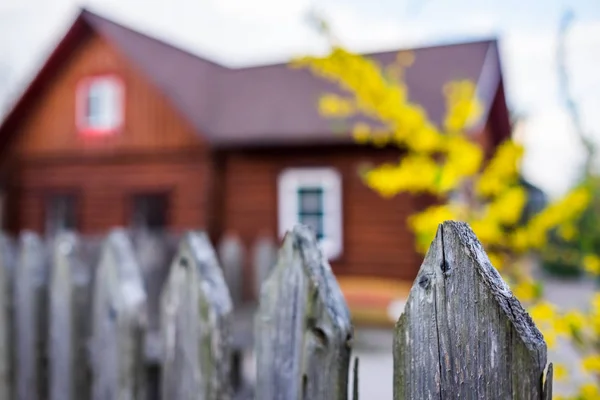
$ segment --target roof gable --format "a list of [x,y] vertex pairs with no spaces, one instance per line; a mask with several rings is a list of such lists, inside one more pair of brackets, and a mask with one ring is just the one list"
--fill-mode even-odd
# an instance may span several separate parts
[[[317,103],[319,96],[325,92],[338,90],[333,84],[315,76],[305,69],[292,69],[286,64],[232,69],[222,66],[83,9],[68,32],[0,126],[0,147],[8,138],[9,134],[18,123],[21,112],[61,64],[67,54],[90,32],[96,32],[106,38],[145,75],[186,119],[215,146],[336,143],[351,141],[350,134],[338,135],[331,120],[321,117],[318,112]],[[443,84],[456,79],[468,79],[478,83],[478,94],[484,105],[485,114],[482,123],[486,121],[495,96],[502,83],[498,51],[495,40],[411,49],[415,56],[415,63],[405,71],[410,99],[424,106],[431,118],[440,123],[446,108],[442,90]],[[398,50],[367,55],[384,65],[392,62],[397,54]]]
[[211,100],[214,93],[214,77],[226,68],[199,57],[169,44],[146,35],[84,10],[81,15],[95,30],[111,42],[142,71],[151,82],[159,88],[175,107],[201,132],[206,133],[210,131],[211,120],[215,115],[215,102]]

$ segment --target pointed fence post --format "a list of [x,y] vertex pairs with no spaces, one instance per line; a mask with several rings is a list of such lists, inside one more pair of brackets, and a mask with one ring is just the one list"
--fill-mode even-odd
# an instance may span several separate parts
[[14,350],[13,346],[14,338],[11,330],[13,318],[13,303],[12,299],[13,291],[13,278],[15,258],[14,244],[10,238],[4,234],[0,232],[0,399],[13,399],[13,370]]
[[328,263],[317,246],[316,238],[309,228],[299,225],[286,235],[276,266],[262,288],[259,310],[256,319],[256,339],[257,375],[256,398],[286,400],[309,399],[348,400],[348,377],[353,331],[348,308]]
[[45,340],[47,335],[46,324],[47,311],[46,292],[47,275],[46,266],[46,249],[40,237],[35,233],[27,231],[20,235],[20,246],[18,260],[15,273],[15,316],[15,324],[16,366],[15,370],[16,376],[16,400],[35,400],[47,398],[46,387],[46,358]]
[[153,330],[159,330],[159,324],[160,294],[169,272],[169,268],[175,252],[167,243],[166,236],[163,232],[140,231],[135,235],[134,248],[139,265],[141,269],[148,300],[148,307],[149,327]]
[[89,367],[89,360],[87,356],[87,348],[90,299],[89,295],[91,276],[91,268],[82,261],[79,251],[81,246],[78,237],[73,233],[61,233],[52,244],[52,265],[49,289],[50,307],[50,338],[49,342],[50,384],[50,400],[82,400],[89,399],[90,394]]
[[254,278],[253,282],[254,286],[254,295],[257,300],[260,296],[260,292],[262,285],[271,272],[277,259],[277,249],[273,240],[270,236],[261,236],[255,243],[253,249],[253,270]]
[[116,399],[144,399],[146,395],[145,390],[144,342],[147,325],[146,298],[140,268],[136,260],[131,242],[125,231],[121,229],[113,229],[104,242],[94,284],[93,311],[92,364],[94,377],[91,397],[95,400]]
[[202,233],[189,232],[182,240],[177,254],[171,266],[170,272],[161,297],[161,330],[163,343],[162,364],[162,398],[173,400],[228,400],[232,397],[229,372],[231,355],[230,342],[230,320],[232,309],[231,298],[214,250],[206,234]]
[[394,400],[415,399],[526,399],[538,400],[547,399],[551,389],[551,368],[547,374],[545,389],[543,379],[546,362],[546,345],[540,332],[490,262],[481,245],[469,227],[465,223],[445,222],[440,227],[417,276],[404,311],[397,324],[394,342]]
[[218,250],[219,259],[222,267],[225,280],[229,289],[229,292],[234,306],[240,305],[243,299],[244,283],[244,264],[245,254],[243,245],[238,236],[233,234],[227,234],[221,241]]

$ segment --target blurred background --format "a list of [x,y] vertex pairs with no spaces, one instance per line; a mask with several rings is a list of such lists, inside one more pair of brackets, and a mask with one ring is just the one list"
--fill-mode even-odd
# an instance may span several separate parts
[[[525,147],[521,175],[544,199],[552,201],[566,194],[581,178],[585,154],[569,111],[566,96],[560,85],[563,73],[568,75],[570,91],[579,115],[580,127],[596,145],[600,140],[600,4],[597,0],[493,0],[485,1],[463,0],[182,0],[0,0],[0,116],[8,115],[48,57],[52,54],[84,7],[93,13],[228,68],[241,69],[288,62],[293,56],[324,55],[329,49],[327,40],[316,30],[309,16],[316,11],[326,20],[335,36],[347,49],[361,53],[382,52],[492,40],[497,40],[499,59],[512,138]],[[339,281],[357,320],[356,352],[361,359],[360,390],[364,399],[391,399],[392,386],[391,325],[401,312],[414,275],[395,274],[391,280],[383,274],[368,274],[358,267],[342,267]],[[583,274],[583,267],[574,263],[546,268],[536,262],[534,276],[545,283],[548,300],[567,308],[584,309],[596,290],[594,279]],[[176,228],[186,229],[185,216],[161,216],[160,210],[168,206],[161,197],[144,197],[134,201],[138,214],[130,218],[133,224],[163,228],[170,217]],[[567,343],[554,350],[550,358],[575,370],[582,356]],[[225,225],[217,229],[218,237],[239,235],[247,248],[259,233],[232,223],[237,230]],[[24,217],[13,226],[44,230],[43,218],[49,226],[48,210]],[[574,372],[570,380],[555,383],[559,392],[569,393],[587,380],[584,373]],[[223,162],[231,168],[249,168],[243,146],[240,151]],[[75,209],[75,205],[66,200],[52,209],[64,219],[57,224],[74,225],[68,211],[55,211],[61,207]],[[274,87],[281,83],[279,72],[266,69],[262,76],[264,86]],[[272,239],[281,226],[269,222],[261,233]],[[300,199],[310,204],[321,192],[299,191]],[[346,203],[371,201],[371,197],[357,192]],[[98,234],[102,223],[83,223],[87,232]],[[27,154],[27,143],[23,154],[38,155],[51,147],[40,145]],[[254,374],[251,354],[246,360],[245,371],[251,379]],[[253,292],[248,285],[231,277],[239,291]],[[285,126],[291,132],[302,132],[305,123],[299,118],[295,127]],[[125,208],[119,211],[118,223],[128,223]],[[220,253],[226,260],[233,250],[224,245]],[[31,179],[39,170],[25,170],[21,176]],[[442,57],[436,61],[441,73],[448,65]],[[156,167],[151,174],[162,176],[161,167]],[[258,177],[262,171],[257,167],[250,172]],[[307,204],[306,221],[313,217]],[[32,199],[27,207],[34,208],[37,203]],[[317,160],[328,159],[325,151]],[[96,202],[94,206],[103,207],[108,203]],[[300,134],[297,145],[305,144]],[[238,90],[252,90],[251,84]],[[233,181],[232,185],[242,185],[244,181]],[[330,249],[334,254],[337,248],[334,242]],[[194,207],[202,201],[194,198]],[[562,40],[564,52],[558,50]],[[67,169],[58,173],[68,176]],[[312,106],[317,110],[317,97]]]
[[574,21],[568,35],[568,63],[574,94],[580,106],[585,126],[592,130],[600,124],[598,113],[600,76],[596,73],[600,55],[599,30],[600,7],[594,0],[564,1],[445,1],[441,0],[369,1],[293,0],[286,3],[268,0],[244,1],[239,0],[173,1],[121,1],[101,0],[82,2],[63,0],[4,0],[0,6],[0,25],[4,32],[0,41],[2,64],[0,68],[0,97],[4,108],[17,95],[63,35],[80,8],[84,6],[228,66],[244,66],[287,61],[293,56],[324,52],[327,44],[308,22],[308,13],[315,8],[324,15],[345,46],[354,51],[369,52],[494,37],[499,39],[508,103],[512,113],[523,120],[518,132],[527,147],[523,174],[553,197],[565,192],[572,181],[582,152],[569,133],[571,126],[558,88],[557,44],[561,22],[567,10],[572,10]]

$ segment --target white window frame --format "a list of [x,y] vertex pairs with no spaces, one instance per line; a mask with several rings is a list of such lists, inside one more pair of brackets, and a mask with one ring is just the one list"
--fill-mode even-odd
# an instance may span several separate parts
[[[77,98],[77,122],[78,126],[81,131],[89,131],[99,133],[112,133],[120,128],[123,122],[123,110],[124,104],[123,99],[124,95],[123,85],[120,79],[115,76],[109,75],[103,75],[101,76],[96,76],[85,79],[79,86]],[[96,94],[105,95],[101,99],[102,104],[101,109],[101,114],[97,115],[93,118],[88,118],[88,100],[93,91],[100,91]]]
[[342,217],[343,211],[341,175],[335,168],[310,167],[308,168],[290,168],[283,171],[278,178],[278,224],[279,236],[283,237],[287,231],[291,230],[299,221],[298,189],[304,187],[319,187],[323,189],[324,210],[323,231],[324,238],[319,243],[325,256],[330,260],[339,259],[343,250],[343,224]]

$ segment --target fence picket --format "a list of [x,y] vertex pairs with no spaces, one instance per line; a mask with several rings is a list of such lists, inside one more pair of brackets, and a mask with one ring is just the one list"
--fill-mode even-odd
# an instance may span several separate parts
[[446,221],[441,225],[417,276],[404,311],[396,328],[394,344],[394,400],[434,398],[496,398],[543,399],[543,370],[546,365],[546,345],[541,334],[488,259],[479,242],[467,224]]
[[14,339],[13,335],[11,331],[13,315],[13,303],[12,299],[13,293],[13,277],[15,257],[14,248],[14,244],[10,238],[0,232],[0,399],[9,399],[13,398],[12,393],[13,382],[14,354],[14,349],[13,345]]
[[341,291],[327,262],[318,248],[315,236],[307,227],[298,225],[286,235],[277,264],[262,289],[258,314],[256,318],[256,350],[257,376],[256,399],[277,399],[282,400],[311,399],[348,400],[348,375],[351,350],[350,345],[353,332],[349,312]]
[[144,345],[147,322],[146,298],[140,268],[136,260],[131,242],[125,231],[121,229],[114,229],[108,236],[103,245],[100,262],[96,271],[93,306],[92,366],[94,375],[92,394],[93,400],[118,399],[142,399],[146,397],[145,388]]
[[232,396],[230,384],[230,318],[232,310],[231,299],[214,251],[207,236],[203,233],[188,233],[183,239],[172,265],[161,299],[161,312],[163,347],[163,359],[162,398],[176,400],[200,399],[205,400],[228,400]]
[[16,398],[20,400],[37,400],[46,398],[46,359],[45,348],[47,311],[45,307],[46,303],[46,249],[40,237],[35,233],[27,231],[21,234],[19,239],[20,249],[15,274],[14,292],[15,310],[15,342],[16,352],[15,356],[16,388]]
[[[83,239],[71,232],[55,237],[50,252],[37,234],[25,231],[20,235],[18,248],[9,237],[0,234],[0,399],[33,400],[115,399],[224,400],[276,400],[309,399],[346,400],[359,398],[358,359],[354,360],[351,389],[349,375],[353,330],[347,305],[327,261],[319,249],[315,235],[309,228],[298,224],[286,237],[277,252],[272,240],[263,236],[254,243],[251,260],[246,260],[240,239],[229,235],[219,248],[223,268],[205,232],[186,232],[175,249],[174,237],[142,233],[132,238],[124,229],[114,229],[101,241],[96,237]],[[515,398],[546,400],[552,399],[553,364],[546,365],[546,344],[537,328],[492,265],[467,224],[446,221],[440,228],[414,282],[407,303],[394,332],[394,400],[430,398]],[[254,263],[254,291],[261,291],[258,311],[254,316],[254,331],[244,316],[253,316],[254,302],[234,309],[233,294],[241,302],[243,265]],[[242,361],[250,344],[254,343],[257,376],[255,382],[242,376]],[[52,263],[50,283],[47,279],[47,261]]]
[[86,400],[90,397],[88,376],[89,368],[89,361],[86,350],[86,343],[88,339],[88,322],[90,270],[82,261],[79,254],[79,238],[73,233],[62,233],[52,242],[52,265],[49,289],[50,311],[49,331],[50,393],[50,400]]

